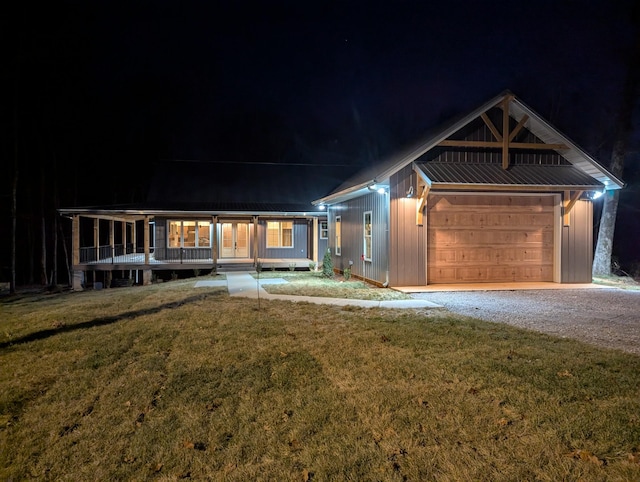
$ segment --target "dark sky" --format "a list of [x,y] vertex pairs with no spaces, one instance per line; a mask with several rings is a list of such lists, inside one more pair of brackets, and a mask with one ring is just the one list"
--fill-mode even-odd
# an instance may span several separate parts
[[20,79],[14,90],[22,126],[34,140],[45,139],[61,159],[132,166],[145,165],[160,159],[195,159],[204,161],[281,162],[365,162],[419,136],[436,122],[474,107],[507,87],[592,152],[606,141],[624,75],[624,62],[632,36],[628,18],[631,1],[550,1],[518,2],[497,0],[490,2],[469,1],[353,2],[145,2],[56,2],[44,9],[25,4],[17,14],[15,67]]
[[[0,219],[5,226],[10,218],[10,184],[15,160],[19,169],[19,238],[29,246],[27,256],[37,256],[37,227],[43,211],[50,227],[57,207],[142,201],[157,162],[176,159],[220,163],[220,168],[240,176],[256,162],[362,166],[419,139],[431,127],[474,108],[507,88],[606,165],[609,159],[613,128],[635,31],[631,19],[632,0],[447,1],[321,2],[165,1],[63,0],[56,2],[21,2],[3,12],[0,123]],[[619,253],[636,260],[640,196],[636,131],[618,218],[625,234],[615,237]],[[6,274],[8,256],[3,256],[0,268]]]

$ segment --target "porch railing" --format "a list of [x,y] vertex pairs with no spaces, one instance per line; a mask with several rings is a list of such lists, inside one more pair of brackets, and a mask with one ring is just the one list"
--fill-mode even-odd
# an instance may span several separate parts
[[80,263],[87,264],[98,263],[103,264],[138,263],[144,263],[144,252],[135,252],[133,243],[127,243],[126,245],[120,244],[112,246],[110,245],[104,245],[96,247],[80,247]]
[[172,263],[196,263],[206,261],[212,261],[211,248],[165,248],[155,247],[155,257],[156,261]]
[[[84,247],[80,248],[80,264],[143,264],[145,260],[143,250],[138,248],[136,253],[132,244],[121,245],[104,245],[96,247]],[[151,259],[156,263],[186,264],[193,263],[212,262],[211,253],[211,248],[150,248]]]

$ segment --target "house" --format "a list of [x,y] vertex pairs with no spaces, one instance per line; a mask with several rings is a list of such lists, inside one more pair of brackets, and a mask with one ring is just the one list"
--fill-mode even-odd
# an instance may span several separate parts
[[77,290],[94,281],[109,284],[114,276],[134,277],[144,284],[150,283],[154,272],[208,270],[254,269],[260,263],[265,269],[294,267],[308,269],[311,263],[319,265],[327,248],[328,232],[325,206],[313,206],[310,201],[339,185],[341,175],[349,170],[344,166],[318,166],[299,164],[262,164],[258,163],[234,164],[232,170],[220,163],[174,161],[155,164],[148,198],[145,203],[60,209],[59,214],[71,219],[73,288]]
[[334,266],[341,271],[350,267],[352,275],[382,286],[421,286],[438,283],[529,282],[590,283],[593,248],[593,199],[605,191],[623,188],[623,183],[567,137],[556,129],[510,92],[506,91],[443,128],[437,129],[418,144],[355,175],[329,194],[315,199],[314,206],[326,206],[329,226],[329,245]]
[[424,286],[430,284],[539,281],[561,283],[591,282],[593,243],[593,198],[600,193],[622,188],[624,183],[507,90],[473,111],[428,135],[421,143],[359,171],[350,165],[276,164],[234,164],[231,172],[214,163],[170,162],[156,165],[149,199],[143,204],[61,209],[60,214],[72,219],[73,287],[80,290],[88,276],[102,273],[107,281],[113,272],[137,272],[147,284],[155,270],[255,268],[260,262],[264,267],[308,267],[311,262],[318,265],[329,248],[335,270],[351,269],[351,275],[381,286]]

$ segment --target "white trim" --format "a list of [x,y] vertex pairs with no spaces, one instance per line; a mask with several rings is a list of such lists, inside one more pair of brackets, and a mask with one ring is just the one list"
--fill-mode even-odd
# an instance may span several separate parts
[[[319,230],[320,236],[319,234],[319,239],[326,240],[328,240],[329,236],[329,225],[328,220],[320,221],[316,218],[316,222],[318,222],[319,226]],[[325,235],[323,236],[322,232],[323,233],[324,231]],[[325,227],[323,229],[323,223]]]
[[[364,261],[371,262],[373,253],[372,249],[373,233],[373,218],[372,211],[371,210],[363,212],[363,253]],[[369,216],[369,234],[367,234],[367,216]],[[367,238],[369,242],[369,255],[367,258]]]

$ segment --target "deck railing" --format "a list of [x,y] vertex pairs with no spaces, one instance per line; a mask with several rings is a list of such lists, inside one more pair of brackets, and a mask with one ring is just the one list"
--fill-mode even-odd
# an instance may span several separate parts
[[156,261],[172,263],[195,263],[212,260],[212,255],[211,248],[163,248],[157,247],[155,250],[155,257]]
[[[84,247],[80,248],[80,264],[143,264],[145,260],[143,249],[139,247],[134,250],[133,244],[121,245],[104,245],[96,247]],[[212,262],[211,252],[210,248],[152,248],[150,250],[150,261],[156,263],[184,264],[193,263]]]
[[104,245],[96,247],[80,247],[80,264],[93,264],[97,263],[101,264],[144,263],[144,252],[135,252],[133,243],[128,243],[125,245],[121,244],[112,246],[110,245]]

